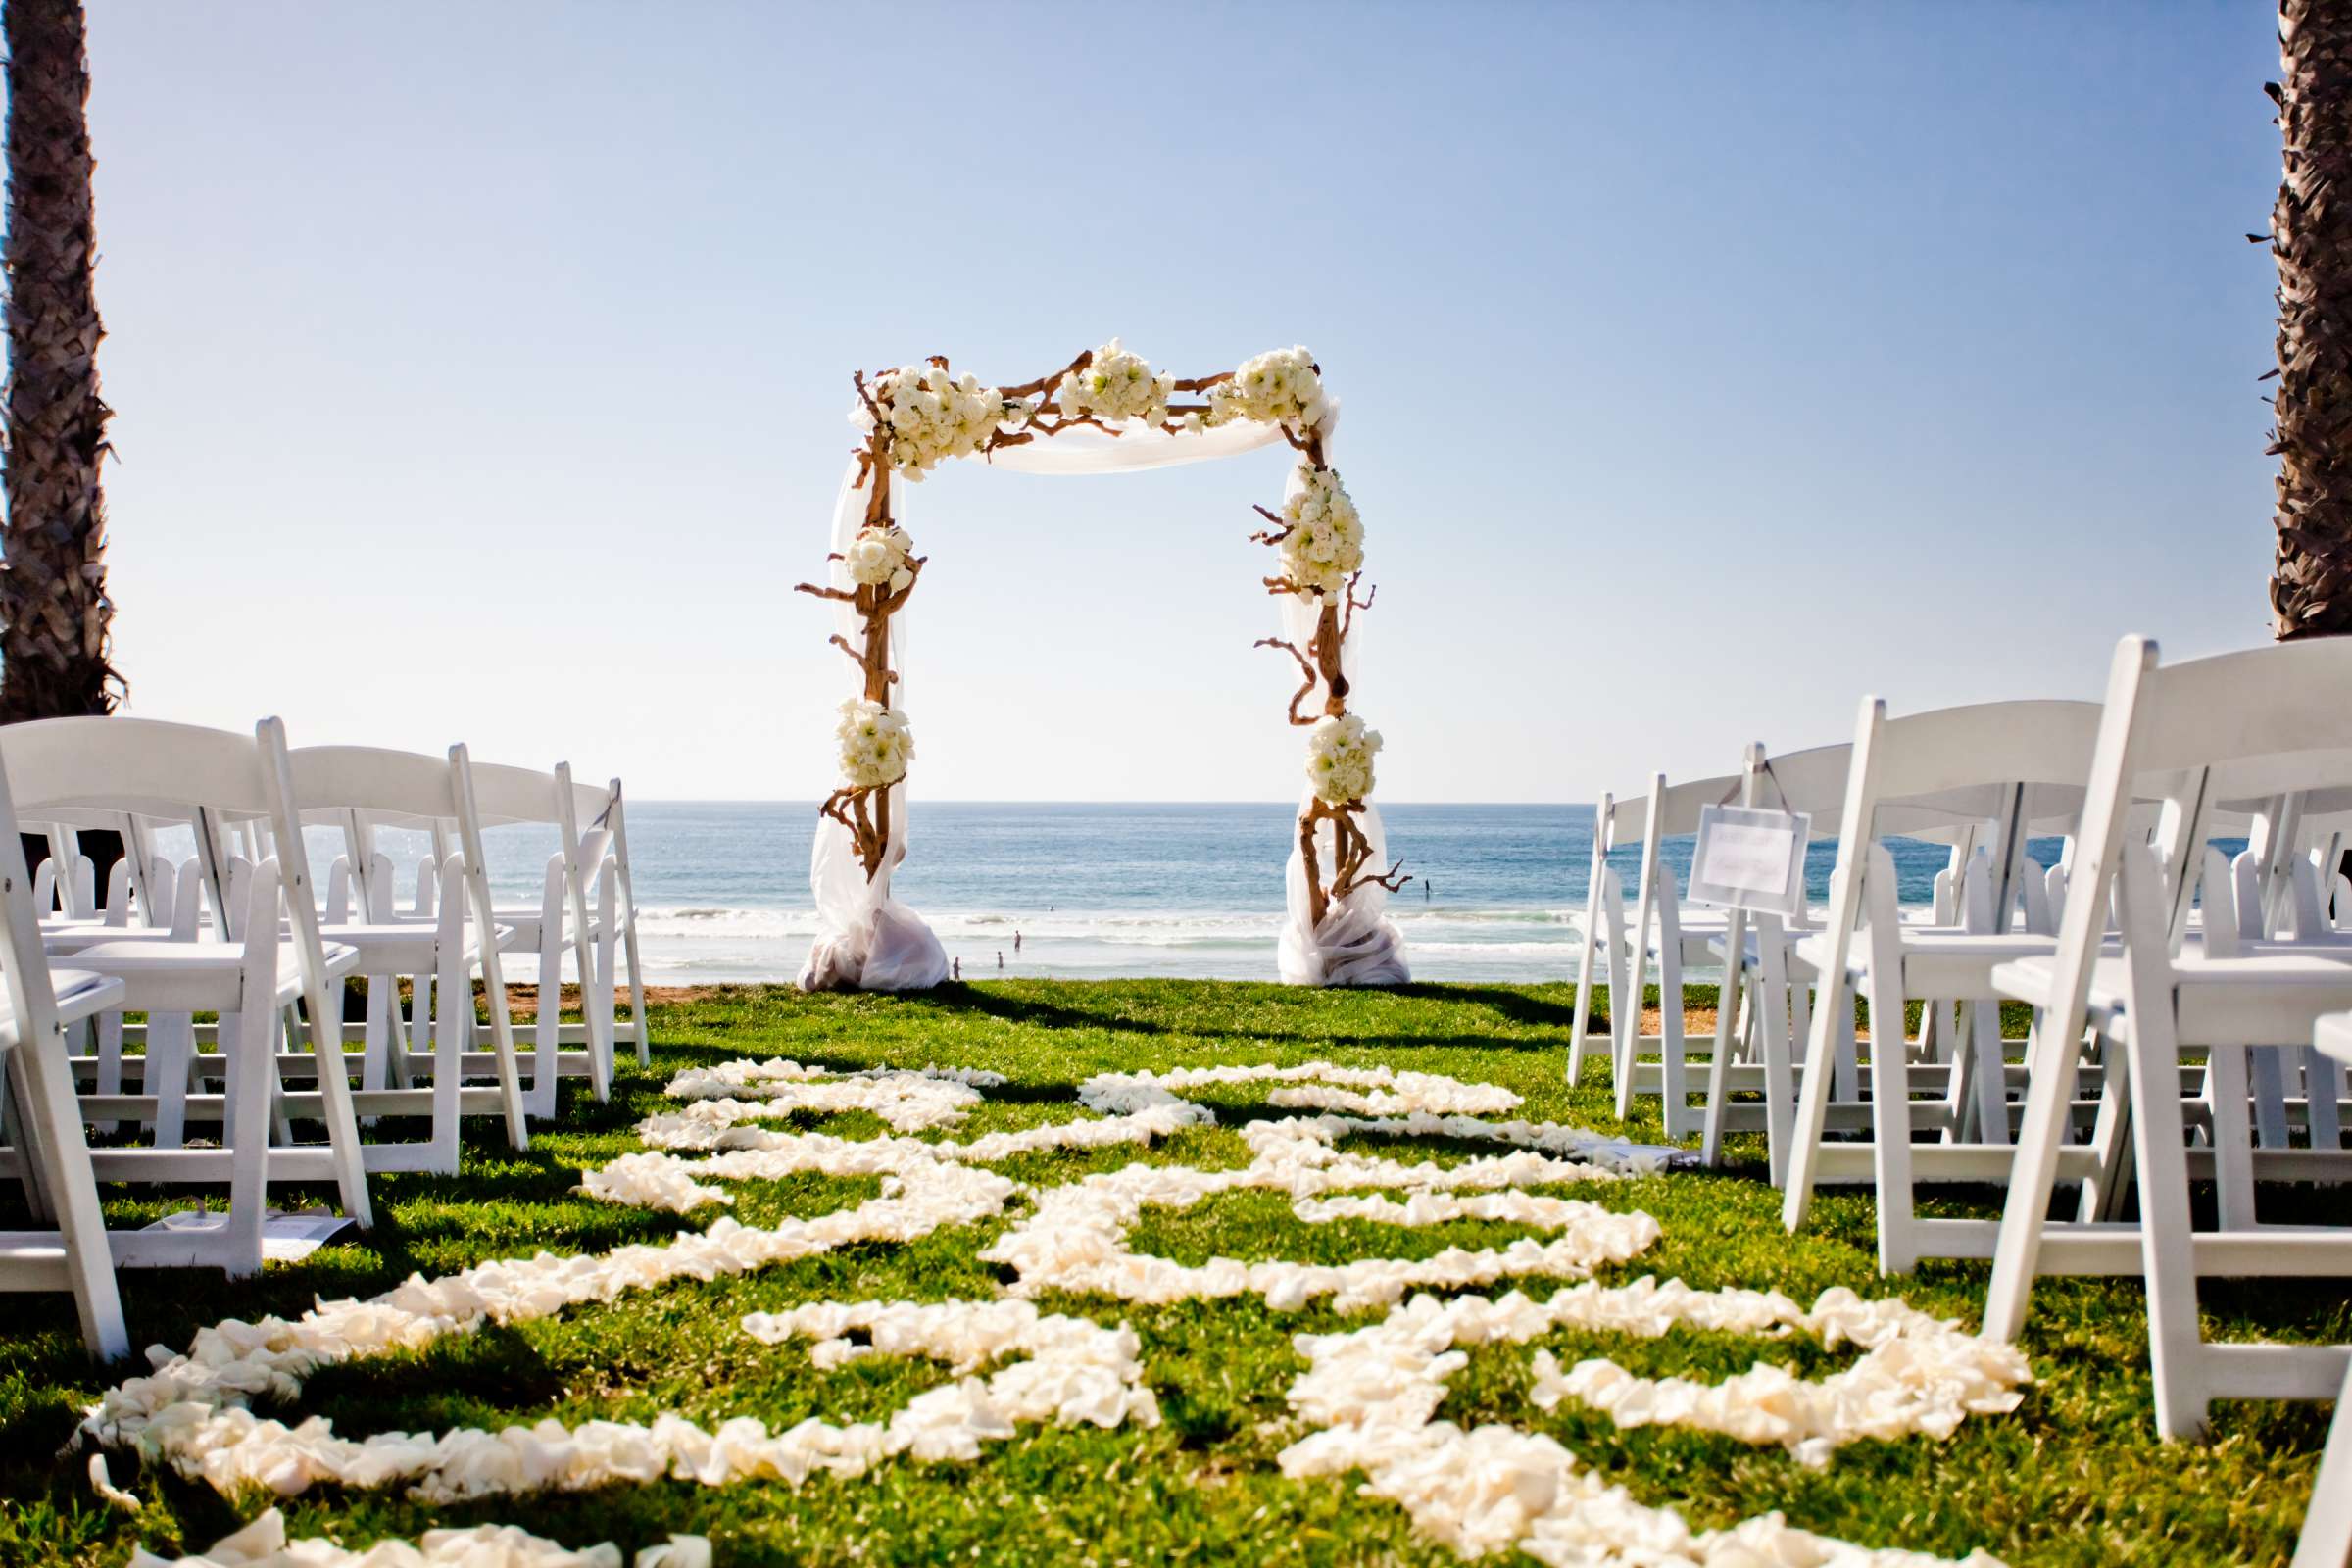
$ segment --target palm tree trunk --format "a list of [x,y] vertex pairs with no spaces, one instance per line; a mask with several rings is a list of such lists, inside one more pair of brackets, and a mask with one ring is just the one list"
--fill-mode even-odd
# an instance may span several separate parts
[[99,470],[110,411],[100,397],[95,356],[103,331],[92,289],[95,250],[83,8],[79,0],[4,0],[0,12],[7,52],[7,204],[8,349],[5,560],[0,563],[0,722],[108,712],[121,683],[108,659],[113,607],[104,586],[105,528]]

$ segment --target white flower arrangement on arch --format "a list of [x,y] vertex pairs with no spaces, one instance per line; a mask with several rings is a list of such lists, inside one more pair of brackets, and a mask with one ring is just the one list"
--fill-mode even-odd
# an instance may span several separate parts
[[886,788],[903,778],[914,754],[913,738],[905,712],[862,698],[853,698],[841,704],[841,719],[836,732],[841,744],[840,772],[846,784],[866,791]]
[[1374,786],[1374,758],[1384,744],[1380,732],[1367,728],[1360,716],[1351,713],[1339,717],[1324,716],[1310,728],[1307,775],[1316,798],[1331,807],[1343,808],[1367,798]]

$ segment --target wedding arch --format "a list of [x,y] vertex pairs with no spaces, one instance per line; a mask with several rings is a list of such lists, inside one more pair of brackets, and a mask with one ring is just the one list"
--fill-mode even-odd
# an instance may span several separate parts
[[1339,411],[1303,346],[1258,355],[1234,370],[1189,379],[1158,372],[1113,340],[1030,382],[991,387],[952,372],[947,358],[856,376],[852,419],[861,433],[835,503],[827,581],[796,586],[833,605],[836,645],[858,665],[861,690],[839,710],[839,784],[822,805],[810,872],[819,927],[799,983],[806,989],[906,990],[932,987],[948,977],[946,954],[926,923],[890,894],[891,875],[906,855],[906,775],[915,751],[892,641],[926,564],[903,524],[904,489],[949,459],[978,457],[996,466],[1050,475],[1138,470],[1225,457],[1286,441],[1298,455],[1280,512],[1254,508],[1269,526],[1250,537],[1277,552],[1277,572],[1261,580],[1281,608],[1280,633],[1256,644],[1288,652],[1304,680],[1289,701],[1289,722],[1308,730],[1307,775],[1288,865],[1286,914],[1277,953],[1281,978],[1298,984],[1388,984],[1409,979],[1401,935],[1386,912],[1387,896],[1402,885],[1401,862],[1387,863],[1385,833],[1370,798],[1381,736],[1350,710],[1353,618],[1374,597],[1364,592],[1362,520],[1328,459]]

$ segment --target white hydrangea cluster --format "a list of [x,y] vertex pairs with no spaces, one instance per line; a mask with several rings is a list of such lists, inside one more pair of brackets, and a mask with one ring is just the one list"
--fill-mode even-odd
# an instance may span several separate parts
[[878,788],[892,784],[903,778],[915,752],[908,719],[904,711],[864,698],[853,698],[841,704],[841,719],[836,732],[841,744],[841,776],[847,785],[858,788]]
[[[888,458],[895,471],[915,482],[941,461],[977,452],[1001,429],[1016,430],[1027,423],[1035,409],[1025,400],[1007,400],[995,388],[984,386],[969,372],[957,378],[940,364],[902,367],[879,377],[871,391],[889,431]],[[861,408],[857,416],[869,427],[873,417]]]
[[1168,374],[1154,374],[1145,359],[1125,351],[1115,337],[1095,351],[1087,368],[1064,376],[1056,391],[1056,401],[1065,417],[1089,415],[1110,425],[1132,417],[1154,426],[1166,423],[1175,378]]
[[1364,530],[1360,515],[1335,470],[1301,462],[1298,470],[1299,486],[1284,504],[1283,519],[1289,530],[1279,546],[1285,576],[1300,591],[1338,596],[1364,564]]
[[1311,354],[1303,345],[1260,354],[1239,368],[1232,378],[1209,389],[1204,423],[1213,427],[1239,418],[1282,424],[1300,437],[1321,422],[1327,405],[1321,377]]
[[1369,796],[1374,786],[1374,758],[1384,743],[1379,732],[1369,729],[1358,714],[1321,717],[1308,731],[1309,750],[1306,772],[1315,795],[1329,806],[1344,806]]
[[909,535],[894,524],[863,526],[844,552],[845,569],[854,582],[863,586],[887,585],[892,594],[904,591],[913,583],[913,572],[906,563],[912,547]]

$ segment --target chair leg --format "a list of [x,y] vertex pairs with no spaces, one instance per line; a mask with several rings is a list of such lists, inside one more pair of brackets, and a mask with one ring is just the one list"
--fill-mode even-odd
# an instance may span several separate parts
[[1762,950],[1763,1050],[1766,1072],[1769,1172],[1775,1188],[1786,1186],[1796,1120],[1798,1098],[1795,1054],[1811,1037],[1811,987],[1790,977],[1782,933],[1776,922],[1768,931],[1776,940]]
[[2104,1039],[2100,1042],[2101,1095],[2090,1138],[2094,1171],[2083,1183],[2078,1206],[2078,1219],[2086,1222],[2109,1220],[2120,1215],[2124,1189],[2133,1171],[2132,1145],[2136,1135],[2129,1107],[2128,1087],[2133,1075],[2130,1051],[2123,1042]]
[[[1587,920],[1580,941],[1578,959],[1579,968],[1565,1082],[1572,1089],[1580,1080],[1588,1050],[1588,1017],[1599,960],[1599,883],[1596,879],[1589,897]],[[1595,878],[1605,875],[1605,871],[1596,869]]]
[[1660,894],[1657,913],[1660,947],[1659,968],[1661,1000],[1661,1081],[1662,1120],[1668,1141],[1677,1143],[1700,1131],[1688,1106],[1689,1092],[1685,1011],[1679,920],[1679,892],[1671,870],[1659,867]]
[[2031,1296],[2047,1210],[2055,1185],[2058,1154],[2068,1129],[2076,1069],[2076,1042],[2053,1040],[2046,1013],[2040,1013],[2029,1034],[2028,1056],[2030,1067],[2018,1143],[1998,1235],[1982,1332],[1988,1339],[2013,1342],[2021,1328]]
[[[563,981],[563,894],[561,860],[550,871],[550,896],[542,914],[536,1004],[529,1068],[529,1086],[525,1098],[527,1115],[551,1120],[557,1113]],[[585,1018],[588,988],[583,984],[583,1014]]]
[[13,1144],[19,1151],[22,1188],[28,1214],[36,1225],[47,1227],[56,1225],[56,1209],[51,1193],[50,1160],[44,1139],[42,1122],[31,1100],[34,1090],[23,1071],[8,1071],[14,1053],[0,1052],[0,1107]]
[[1727,922],[1726,962],[1718,1002],[1718,1017],[1706,1087],[1702,1135],[1702,1160],[1710,1167],[1719,1164],[1729,1097],[1729,1072],[1734,1045],[1750,1010],[1748,1003],[1750,992],[1743,956],[1745,948],[1744,911],[1734,909]]
[[2248,1124],[2248,1093],[2246,1053],[2230,1044],[2215,1044],[2209,1050],[2205,1078],[2214,1156],[2220,1227],[2225,1230],[2251,1229],[2257,1223],[2251,1141]]
[[234,1015],[222,1013],[220,1040],[229,1062],[223,1142],[231,1151],[230,1198],[223,1267],[231,1279],[258,1273],[261,1267],[270,1144],[271,1089],[276,1077],[276,1052],[279,1015],[274,1007],[256,1004]]
[[2179,1091],[2179,1059],[2163,906],[2133,873],[2141,862],[2128,858],[2121,873],[2126,917],[2125,1012],[2130,1039],[2116,1059],[2127,1058],[2140,1211],[2139,1229],[2158,1431],[2168,1441],[2195,1438],[2204,1431],[2210,1398],[2203,1371],[2183,1121]]
[[1840,1032],[1850,1044],[1851,989],[1840,977],[1825,977],[1823,998],[1811,1020],[1803,1076],[1798,1086],[1797,1105],[1789,1137],[1782,1217],[1785,1228],[1791,1233],[1801,1229],[1808,1215],[1818,1152],[1824,1143],[1828,1103],[1834,1076],[1831,1060],[1838,1049]]
[[44,1166],[84,1342],[93,1355],[108,1362],[128,1356],[131,1351],[96,1187],[61,1032],[46,1040],[27,1040],[9,1055],[19,1087],[23,1121]]
[[341,1205],[346,1215],[364,1230],[372,1227],[372,1214],[346,1056],[343,1048],[340,1014],[330,1019],[310,1019],[311,1048],[317,1062],[321,1112]]
[[2332,1058],[2307,1046],[2299,1048],[2305,1096],[2307,1129],[2310,1149],[2323,1151],[2340,1149],[2342,1132],[2337,1097],[2344,1074],[2342,1066]]
[[[397,1009],[395,982],[390,975],[371,975],[365,978],[367,997],[364,1026],[361,1076],[362,1087],[368,1090],[387,1089],[390,1081],[390,1057],[393,1047],[393,1019]],[[378,1118],[363,1118],[363,1125],[372,1125]]]
[[2255,1114],[2256,1133],[2259,1147],[2268,1149],[2288,1148],[2289,1138],[2285,1100],[2286,1096],[2284,1051],[2275,1045],[2250,1049],[2248,1057]]
[[1911,1117],[1898,912],[1892,860],[1883,846],[1871,846],[1871,879],[1866,893],[1870,924],[1864,934],[1870,955],[1868,975],[1873,1073],[1871,1101],[1877,1205],[1879,1268],[1883,1275],[1908,1274],[1915,1264],[1914,1197],[1912,1181]]
[[2338,1393],[2334,1415],[2315,1482],[2310,1504],[2290,1568],[2343,1568],[2352,1561],[2352,1369],[2348,1369],[2343,1387]]
[[434,1050],[432,1083],[432,1169],[436,1174],[457,1175],[460,1158],[460,1123],[463,1054],[471,1043],[473,1028],[471,997],[464,956],[455,943],[443,943],[439,955],[439,972],[434,985],[435,1009],[430,1018]]
[[175,1149],[184,1145],[186,1110],[194,1054],[193,1019],[189,1014],[148,1014],[144,1089],[155,1097],[156,1107],[151,1140],[156,1149]]
[[2010,1142],[2005,1061],[1998,1001],[1981,999],[1970,1004],[1975,1082],[1976,1137],[1980,1142],[2005,1146]]
[[[121,1012],[107,1012],[95,1020],[96,1065],[94,1088],[98,1095],[120,1095],[122,1085],[123,1025]],[[103,1134],[115,1132],[117,1124],[110,1121],[95,1125],[95,1130]]]

